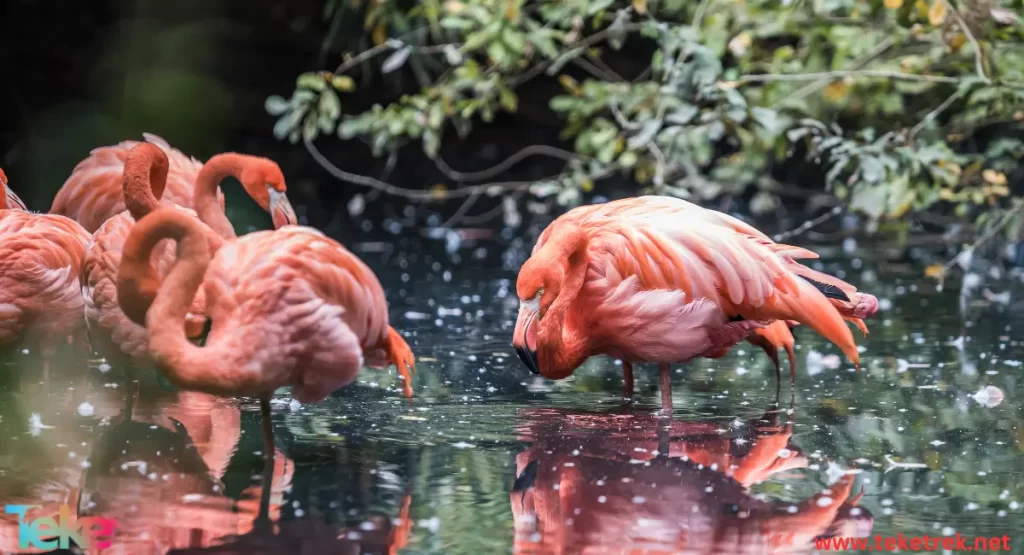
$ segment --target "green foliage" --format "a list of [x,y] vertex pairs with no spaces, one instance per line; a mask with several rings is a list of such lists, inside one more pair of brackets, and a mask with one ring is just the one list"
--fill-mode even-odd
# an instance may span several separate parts
[[[1004,137],[990,143],[984,152],[970,152],[963,145],[979,131],[994,124],[1020,125],[1024,118],[1024,24],[1022,0],[849,0],[713,2],[581,0],[541,1],[509,0],[437,0],[401,7],[393,3],[330,2],[326,13],[336,22],[359,13],[375,47],[343,62],[335,73],[303,73],[291,100],[268,98],[267,112],[279,116],[274,135],[296,141],[336,131],[342,139],[365,139],[379,157],[413,139],[433,158],[449,131],[464,139],[474,126],[491,122],[499,111],[518,111],[517,87],[543,74],[557,77],[565,92],[544,100],[564,121],[563,139],[572,140],[578,158],[559,179],[534,186],[535,195],[558,193],[559,202],[574,204],[596,179],[618,172],[636,180],[644,191],[705,199],[755,185],[767,193],[775,188],[770,169],[785,164],[810,165],[823,177],[825,188],[877,222],[947,202],[965,216],[977,205],[1002,206],[1001,197],[1008,196],[1007,177],[1024,153],[1020,140]],[[346,73],[360,64],[362,74],[390,74],[408,66],[422,86],[419,91],[361,113],[343,115],[338,95],[356,88]],[[628,40],[637,50],[648,44],[655,52],[632,75],[618,76],[605,61]],[[566,73],[570,67],[590,74],[582,83]]]

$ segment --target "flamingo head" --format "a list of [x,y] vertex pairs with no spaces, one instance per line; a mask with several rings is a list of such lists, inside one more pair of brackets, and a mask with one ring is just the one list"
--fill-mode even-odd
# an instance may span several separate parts
[[238,179],[252,198],[265,210],[272,216],[274,227],[279,228],[286,225],[297,225],[297,217],[287,197],[287,189],[282,171],[276,163],[266,158],[254,157],[247,157],[247,164]]
[[565,274],[563,267],[557,261],[535,256],[526,262],[520,272],[517,282],[517,293],[520,300],[519,312],[513,336],[513,345],[519,358],[533,374],[544,374],[537,350],[538,326],[559,294]]

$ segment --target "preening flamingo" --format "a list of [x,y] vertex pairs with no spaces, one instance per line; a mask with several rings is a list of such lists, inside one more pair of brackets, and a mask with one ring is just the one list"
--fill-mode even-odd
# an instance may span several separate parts
[[735,218],[676,198],[646,196],[575,208],[557,219],[543,232],[516,280],[520,307],[512,342],[523,363],[533,372],[554,380],[566,378],[590,356],[603,354],[622,359],[628,395],[632,393],[632,362],[651,362],[659,364],[663,409],[671,410],[670,365],[702,357],[719,357],[741,340],[759,334],[753,341],[791,348],[792,336],[785,324],[790,321],[809,326],[839,347],[859,369],[857,348],[844,319],[867,331],[861,319],[877,312],[877,299],[838,279],[798,264],[795,259],[818,258],[812,251],[776,243],[755,228]]
[[[239,179],[250,194],[265,210],[269,210],[270,198],[284,193],[284,179],[276,165],[266,160],[255,165],[252,158],[230,152],[214,156],[205,164],[174,149],[163,138],[144,132],[145,143],[126,141],[92,150],[89,156],[78,164],[55,197],[49,213],[63,215],[77,221],[90,233],[94,233],[107,220],[125,211],[127,207],[123,193],[122,178],[129,151],[139,144],[150,144],[158,146],[170,160],[163,198],[176,205],[195,209],[222,237],[235,237],[234,232],[223,213],[225,200],[218,188],[219,182],[229,175]],[[294,214],[287,205],[277,202],[278,210],[271,213],[276,227],[296,222]],[[268,189],[257,193],[256,186]],[[218,218],[214,211],[221,213]]]
[[0,346],[6,346],[29,334],[38,347],[43,360],[43,375],[48,376],[49,364],[58,344],[82,329],[83,301],[78,279],[86,248],[91,238],[79,224],[63,216],[29,213],[14,193],[8,189],[6,175],[0,170],[0,276]]
[[[403,377],[406,397],[412,395],[411,381],[414,359],[408,344],[389,324],[384,290],[371,270],[344,247],[313,228],[289,225],[276,231],[254,232],[226,242],[211,258],[202,224],[175,209],[160,208],[136,223],[125,244],[118,280],[119,304],[134,321],[147,323],[150,350],[157,366],[177,387],[222,395],[259,395],[263,417],[265,453],[274,452],[269,400],[276,388],[291,386],[294,399],[308,403],[323,401],[331,392],[352,382],[364,363],[382,369],[393,362]],[[189,303],[202,284],[212,324],[204,348],[188,342],[183,327]],[[162,239],[177,241],[177,260],[162,281],[151,263],[151,252]]]
[[[93,339],[102,341],[101,352],[121,350],[137,365],[149,364],[150,360],[146,328],[129,320],[118,305],[116,279],[124,243],[135,222],[162,205],[174,206],[195,217],[197,212],[176,205],[164,198],[171,164],[165,150],[152,143],[136,143],[124,158],[122,186],[124,202],[129,208],[105,221],[95,233],[93,242],[87,251],[81,278],[86,318]],[[271,160],[243,155],[215,155],[199,173],[200,179],[194,190],[193,205],[199,207],[199,217],[213,229],[208,232],[211,250],[220,246],[220,237],[231,238],[235,235],[215,196],[219,182],[228,171],[237,176],[250,196],[274,216],[275,227],[295,223],[295,215],[286,195],[286,187],[280,169]],[[186,318],[186,333],[191,339],[202,336],[206,322],[205,301],[201,290],[190,305],[190,311]],[[165,274],[175,259],[171,241],[165,241],[154,250],[154,261],[161,275]],[[108,338],[114,347],[104,347]],[[104,331],[99,337],[96,327]]]

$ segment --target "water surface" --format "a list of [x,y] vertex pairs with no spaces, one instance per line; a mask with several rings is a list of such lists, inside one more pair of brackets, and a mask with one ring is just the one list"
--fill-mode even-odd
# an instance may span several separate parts
[[[393,325],[404,332],[418,357],[414,400],[403,398],[393,372],[365,370],[356,384],[316,406],[303,406],[279,390],[273,416],[278,448],[269,497],[274,530],[253,527],[263,485],[259,409],[254,399],[221,399],[174,391],[149,368],[138,372],[139,392],[127,415],[123,368],[67,355],[44,385],[33,353],[6,353],[0,395],[0,502],[42,505],[52,515],[63,502],[79,514],[118,518],[119,532],[107,553],[445,553],[628,553],[789,553],[814,551],[814,537],[837,535],[1023,536],[1019,375],[1024,353],[1017,331],[1024,322],[1007,307],[975,299],[964,316],[956,290],[937,291],[917,265],[886,263],[879,248],[824,253],[819,266],[878,296],[883,310],[868,324],[872,335],[861,340],[863,371],[858,374],[839,352],[808,329],[799,329],[797,385],[777,384],[769,361],[761,350],[743,343],[727,357],[678,366],[673,377],[675,408],[671,423],[660,418],[656,368],[639,366],[635,401],[627,406],[621,399],[621,370],[612,359],[592,359],[569,380],[553,382],[531,375],[518,361],[509,344],[516,313],[515,271],[525,256],[524,243],[490,239],[458,245],[406,239],[348,244],[376,270],[389,295]],[[11,515],[0,515],[0,553],[17,553],[17,524]],[[997,407],[974,394],[990,385],[1006,396]]]

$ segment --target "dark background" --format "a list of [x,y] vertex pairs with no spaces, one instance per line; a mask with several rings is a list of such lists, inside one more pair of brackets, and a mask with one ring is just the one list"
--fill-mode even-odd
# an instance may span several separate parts
[[[327,33],[322,0],[180,0],[97,0],[77,2],[46,0],[5,0],[0,18],[0,47],[4,87],[0,88],[0,164],[8,174],[11,186],[34,210],[45,211],[74,166],[96,147],[139,138],[144,131],[160,135],[181,151],[203,160],[220,151],[236,151],[270,157],[280,164],[288,180],[290,198],[308,224],[320,227],[338,220],[348,198],[365,188],[336,180],[321,169],[301,146],[275,140],[271,132],[274,120],[262,107],[268,94],[290,95],[299,72],[334,68],[340,61],[346,39],[325,47]],[[456,171],[473,171],[490,167],[526,145],[537,143],[557,144],[561,124],[543,103],[528,103],[530,97],[546,99],[557,82],[542,77],[521,89],[521,110],[515,115],[502,114],[492,125],[480,126],[465,142],[447,136],[440,156]],[[368,147],[359,141],[342,141],[335,136],[317,140],[318,147],[340,168],[418,190],[441,182],[455,188],[414,143],[401,149],[391,171],[386,173],[386,160],[373,158]],[[382,82],[378,77],[356,75],[360,88],[343,99],[345,113],[357,113],[377,102],[389,101],[417,88],[408,76]],[[495,179],[529,180],[559,172],[563,161],[534,157]],[[405,213],[406,200],[381,197],[367,204],[366,217],[381,218]],[[442,218],[455,211],[459,202],[436,203],[416,211],[418,217],[436,210]],[[237,185],[225,186],[232,208],[243,195]],[[473,211],[484,212],[498,200],[482,199]],[[255,206],[242,199],[243,211],[261,218]]]

